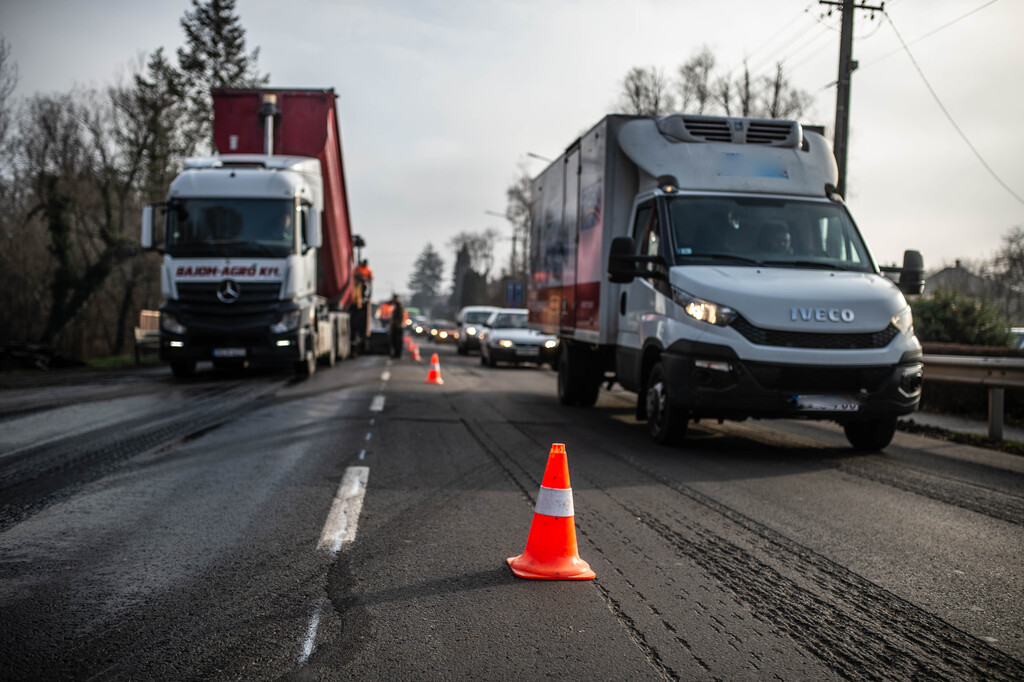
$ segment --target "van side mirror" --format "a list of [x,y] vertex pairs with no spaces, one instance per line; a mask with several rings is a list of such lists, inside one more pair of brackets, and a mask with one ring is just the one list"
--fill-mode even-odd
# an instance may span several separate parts
[[665,260],[660,256],[651,256],[639,255],[635,253],[635,241],[630,237],[617,237],[612,240],[610,247],[607,275],[610,282],[619,284],[630,283],[637,277],[665,279],[665,273],[660,270],[653,270],[640,267],[640,263],[656,263],[665,266]]
[[917,295],[923,292],[925,281],[924,277],[925,273],[923,258],[920,252],[915,250],[907,250],[904,254],[904,259],[898,282],[898,286],[903,293],[909,295]]

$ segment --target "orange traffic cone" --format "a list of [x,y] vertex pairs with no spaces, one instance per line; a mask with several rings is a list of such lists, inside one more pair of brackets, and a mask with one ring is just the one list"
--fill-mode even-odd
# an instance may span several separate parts
[[411,336],[403,336],[404,340],[406,349],[411,352],[414,342]]
[[431,365],[426,382],[427,383],[443,385],[443,379],[441,378],[438,354],[434,353],[431,359]]
[[595,578],[595,573],[584,560],[579,557],[575,532],[573,503],[564,444],[552,444],[535,508],[535,513],[523,555],[508,558],[507,562],[514,574],[520,578],[562,580],[589,580]]
[[411,349],[412,357],[413,362],[420,362],[421,360],[418,344],[414,344]]

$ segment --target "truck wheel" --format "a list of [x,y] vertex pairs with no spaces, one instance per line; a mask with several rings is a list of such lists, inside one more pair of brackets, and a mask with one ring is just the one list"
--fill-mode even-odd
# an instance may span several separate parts
[[863,452],[877,452],[890,444],[895,434],[897,421],[896,417],[885,417],[868,421],[852,422],[844,425],[844,429],[847,439],[855,450]]
[[315,372],[317,363],[316,358],[312,351],[307,351],[305,360],[303,361],[296,362],[295,367],[296,375],[300,377],[305,378],[312,376]]
[[188,378],[194,376],[195,372],[195,361],[172,361],[170,364],[171,370],[174,376],[178,378]]
[[332,334],[332,337],[329,351],[322,359],[325,366],[329,368],[332,368],[336,366],[338,357],[338,343],[336,334]]
[[652,368],[648,376],[646,396],[646,404],[648,427],[649,433],[653,441],[662,445],[670,445],[680,443],[685,436],[688,424],[688,414],[673,406],[668,399],[665,377],[665,371],[662,363],[658,362]]

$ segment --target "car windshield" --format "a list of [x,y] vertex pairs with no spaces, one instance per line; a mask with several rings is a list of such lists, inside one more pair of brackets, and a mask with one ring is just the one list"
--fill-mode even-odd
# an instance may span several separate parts
[[816,268],[873,272],[875,268],[855,226],[842,205],[831,202],[762,197],[721,198],[717,197],[677,196],[668,200],[668,215],[671,226],[673,265],[714,264]]
[[465,323],[470,324],[484,324],[493,312],[494,311],[472,311],[465,314]]
[[526,328],[527,322],[527,315],[523,314],[507,314],[503,313],[495,316],[494,322],[492,326],[495,328]]
[[168,254],[180,257],[207,255],[285,257],[295,250],[295,209],[292,200],[271,199],[175,199],[167,206],[167,220],[166,245]]

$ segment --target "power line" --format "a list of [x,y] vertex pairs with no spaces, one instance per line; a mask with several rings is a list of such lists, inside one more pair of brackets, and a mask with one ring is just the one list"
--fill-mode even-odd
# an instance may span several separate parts
[[[912,40],[908,45],[912,45],[925,39],[951,26],[983,9],[988,7],[999,0],[990,0],[985,4],[980,6],[932,30]],[[869,66],[897,53],[902,51],[905,48],[898,48],[889,52],[862,65],[861,68]]]
[[945,116],[982,165],[1002,187],[1020,203],[1024,206],[1024,199],[1019,195],[1005,182],[999,176],[989,165],[957,124],[933,88],[907,46],[888,13],[883,10],[883,14],[888,21],[914,67],[917,71],[934,99]]

